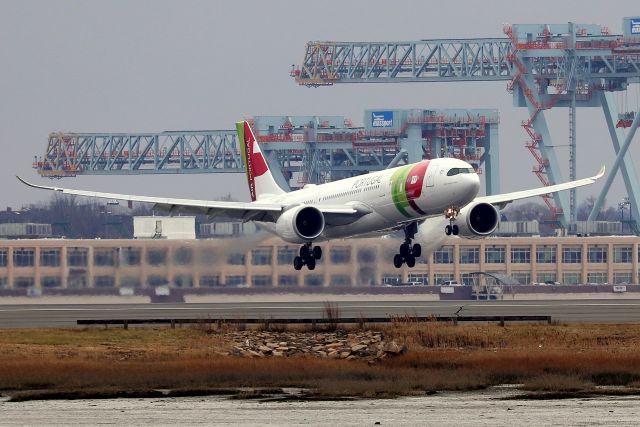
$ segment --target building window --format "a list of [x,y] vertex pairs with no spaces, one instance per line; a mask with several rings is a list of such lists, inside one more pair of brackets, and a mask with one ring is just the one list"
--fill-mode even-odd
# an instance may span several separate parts
[[334,274],[336,275],[331,275],[330,282],[331,286],[352,286],[352,283],[351,276],[346,274]]
[[466,286],[472,286],[477,285],[478,279],[478,275],[470,273],[461,273],[460,276],[461,283]]
[[86,267],[88,264],[88,248],[68,248],[67,253],[67,260],[68,266],[73,267]]
[[359,248],[357,256],[358,262],[365,263],[372,263],[376,261],[376,253],[375,249],[367,248]]
[[485,262],[491,264],[501,264],[505,263],[505,246],[486,246],[485,249]]
[[41,284],[41,288],[58,288],[62,286],[62,281],[61,277],[57,276],[44,276],[46,277],[42,277],[40,282]]
[[8,249],[0,249],[0,267],[6,267],[8,263]]
[[594,246],[588,246],[588,263],[607,263],[607,258],[608,248],[605,246]]
[[14,288],[30,288],[34,286],[34,278],[32,277],[17,277],[15,278],[14,279]]
[[345,264],[350,262],[351,254],[351,247],[345,246],[347,247],[339,246],[330,248],[330,257],[331,263],[336,264]]
[[121,249],[121,258],[123,266],[135,266],[141,264],[141,248],[126,247]]
[[0,277],[0,288],[7,288],[8,286],[8,278],[6,277]]
[[61,262],[61,249],[57,248],[49,249],[41,248],[40,253],[40,265],[44,267],[56,267],[60,266]]
[[460,247],[460,264],[480,264],[480,254],[479,256],[480,248],[477,246],[473,247]]
[[[125,288],[136,288],[141,287],[141,279],[136,276],[125,276],[120,278],[120,287]],[[162,285],[166,285],[168,282],[166,278],[164,278]],[[150,284],[154,280],[153,276],[148,279]],[[155,276],[156,279],[159,276]],[[159,284],[155,286],[159,286]]]
[[35,248],[14,248],[13,253],[13,263],[14,267],[27,267],[34,266],[34,258]]
[[244,287],[247,285],[246,280],[246,276],[242,275],[228,275],[225,279],[225,285],[231,287]]
[[382,284],[386,286],[393,286],[398,285],[401,283],[402,277],[400,274],[386,273],[382,275]]
[[259,247],[251,250],[252,258],[252,265],[271,265],[272,257],[272,247]]
[[324,282],[324,279],[322,275],[318,274],[307,274],[305,277],[305,286],[309,286],[316,287],[322,286]]
[[444,246],[439,249],[433,252],[433,264],[453,264],[453,246]]
[[176,275],[174,278],[174,286],[180,288],[189,288],[193,287],[193,276],[189,274],[179,274],[181,275]]
[[296,275],[279,275],[278,278],[278,285],[281,286],[298,286],[298,276]]
[[538,283],[551,284],[556,284],[556,280],[557,276],[555,272],[539,272],[537,275],[537,281]]
[[228,256],[228,264],[233,265],[245,265],[245,254],[243,254],[236,253]]
[[298,250],[287,246],[282,247],[278,247],[277,254],[277,263],[280,265],[290,265],[293,263],[293,259],[297,256]]
[[530,285],[531,283],[531,273],[529,272],[512,272],[511,276],[518,284],[525,285]]
[[562,262],[566,264],[573,264],[582,262],[581,255],[582,257],[582,248],[578,246],[579,247],[563,247],[562,252]]
[[100,275],[102,276],[95,276],[94,279],[94,287],[99,288],[107,288],[114,287],[115,285],[115,278],[112,276],[104,275]]
[[529,264],[531,261],[531,249],[528,247],[511,247],[511,262],[518,264]]
[[428,285],[429,281],[428,282],[429,275],[426,273],[409,273],[408,277],[408,281],[411,283],[418,283],[422,285]]
[[191,248],[184,247],[180,247],[176,249],[174,255],[175,263],[178,265],[191,265],[193,257],[193,252]]
[[587,275],[587,280],[588,284],[606,284],[608,281],[608,276],[607,272],[589,272]]
[[614,246],[614,263],[632,263],[632,246]]
[[272,276],[270,275],[253,275],[252,278],[252,283],[253,287],[263,287],[272,286]]
[[563,274],[563,284],[570,285],[577,285],[582,283],[581,277],[581,273],[579,272],[566,272],[564,273]]
[[164,286],[168,285],[168,280],[166,276],[156,275],[152,275],[147,277],[147,284],[149,287],[153,287]]
[[536,249],[536,262],[539,264],[552,264],[556,263],[556,246],[538,246]]
[[166,264],[167,256],[167,249],[147,249],[147,253],[146,256],[148,264],[154,266]]
[[614,284],[631,284],[632,282],[632,272],[614,272],[613,283]]
[[454,274],[446,273],[438,273],[434,274],[434,279],[435,285],[441,285],[446,281],[450,281],[454,280]]
[[117,257],[116,256],[117,248],[94,248],[94,266],[115,266]]
[[199,287],[216,287],[221,286],[221,282],[220,277],[219,275],[204,275],[200,277]]

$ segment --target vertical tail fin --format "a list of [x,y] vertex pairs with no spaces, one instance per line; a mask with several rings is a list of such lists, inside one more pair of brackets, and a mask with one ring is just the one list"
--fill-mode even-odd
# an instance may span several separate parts
[[270,171],[264,155],[261,151],[254,134],[248,122],[245,121],[236,123],[236,127],[248,182],[251,200],[255,201],[266,195],[277,195],[285,192],[275,181]]

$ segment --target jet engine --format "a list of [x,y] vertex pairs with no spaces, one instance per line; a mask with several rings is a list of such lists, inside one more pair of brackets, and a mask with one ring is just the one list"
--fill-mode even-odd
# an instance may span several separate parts
[[317,208],[309,205],[300,205],[287,210],[281,214],[276,223],[276,233],[284,240],[291,243],[304,243],[309,242],[320,236],[324,229],[325,225],[325,221],[323,213]]
[[459,235],[468,238],[480,238],[485,237],[493,233],[499,224],[499,212],[494,206],[488,203],[478,202],[473,202],[461,209],[455,224],[459,226]]

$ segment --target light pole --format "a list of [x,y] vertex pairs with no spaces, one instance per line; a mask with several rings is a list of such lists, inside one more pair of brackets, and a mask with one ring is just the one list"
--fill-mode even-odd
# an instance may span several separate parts
[[[624,235],[624,210],[629,207],[631,217],[630,202],[628,197],[624,197],[621,202],[618,203],[618,208],[620,209],[621,215],[620,219],[621,223],[621,231]],[[629,218],[629,223],[631,219],[632,218]]]

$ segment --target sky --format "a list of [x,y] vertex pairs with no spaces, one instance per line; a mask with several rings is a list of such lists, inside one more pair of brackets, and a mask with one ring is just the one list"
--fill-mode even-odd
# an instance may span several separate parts
[[[526,136],[519,123],[528,117],[525,109],[513,107],[504,82],[372,84],[344,84],[314,89],[298,86],[289,75],[291,64],[300,64],[307,40],[365,41],[408,40],[439,38],[501,37],[504,23],[592,23],[608,26],[613,33],[620,33],[623,16],[640,15],[637,1],[616,1],[606,5],[601,1],[408,1],[247,1],[148,0],[74,1],[0,0],[0,182],[0,210],[9,205],[14,208],[48,199],[51,194],[23,186],[13,177],[17,174],[40,184],[134,194],[215,199],[230,193],[240,201],[249,197],[244,174],[149,175],[145,176],[82,176],[55,181],[39,178],[32,166],[35,156],[43,156],[49,132],[157,132],[166,130],[231,129],[235,121],[257,115],[340,115],[352,118],[355,125],[361,125],[365,108],[498,108],[500,112],[500,168],[502,192],[537,187],[541,184],[530,170],[535,162],[524,146]],[[601,109],[585,108],[577,110],[578,177],[593,176],[601,164],[613,165],[614,155]],[[547,115],[555,145],[567,144],[568,132],[568,110],[558,108]],[[615,204],[626,194],[621,178],[616,178],[607,201]],[[598,194],[603,181],[578,192],[579,199]],[[569,178],[567,149],[559,149],[561,165],[566,165],[564,179]],[[634,159],[640,155],[636,137],[630,151]],[[626,100],[637,109],[637,97]]]

